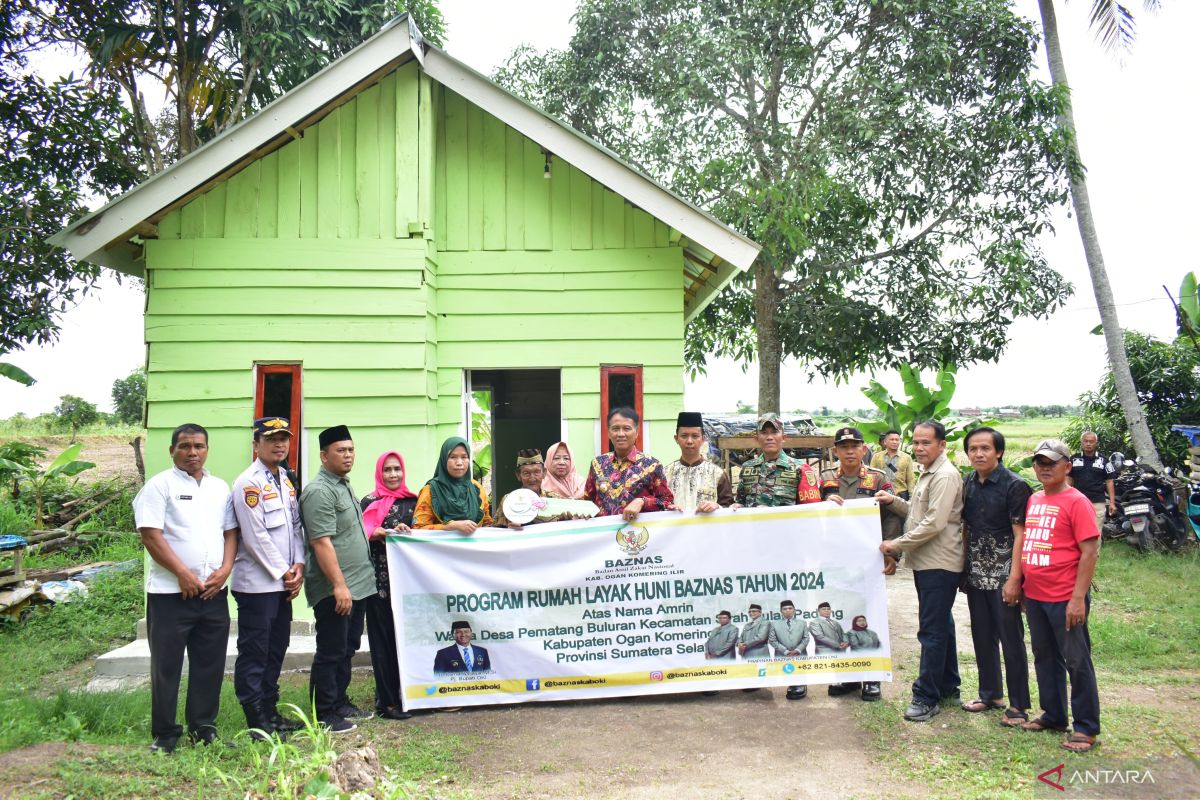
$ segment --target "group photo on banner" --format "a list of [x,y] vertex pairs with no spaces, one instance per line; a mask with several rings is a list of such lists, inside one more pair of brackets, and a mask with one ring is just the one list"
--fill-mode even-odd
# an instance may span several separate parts
[[544,523],[525,530],[481,527],[470,536],[424,529],[386,538],[404,706],[411,709],[765,687],[891,681],[892,669],[878,504],[870,499],[774,508],[723,509],[704,514],[662,511],[641,514],[632,523],[618,516]]

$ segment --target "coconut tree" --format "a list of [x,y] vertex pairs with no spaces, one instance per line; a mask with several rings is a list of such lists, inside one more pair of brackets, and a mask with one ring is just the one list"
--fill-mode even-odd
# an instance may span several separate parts
[[[1075,125],[1068,93],[1059,113],[1059,124],[1068,134],[1072,166],[1069,177],[1072,200],[1105,338],[1108,356],[1117,394],[1128,425],[1134,449],[1141,461],[1160,469],[1162,465],[1145,417],[1130,370],[1121,328],[1091,209],[1086,179],[1079,156]],[[1135,36],[1134,20],[1130,11],[1115,0],[1092,0],[1091,23],[1106,48],[1113,52],[1127,51]],[[1053,0],[1038,0],[1049,68],[1054,86],[1067,90],[1069,86],[1058,31]],[[1148,11],[1158,10],[1159,0],[1143,0]]]

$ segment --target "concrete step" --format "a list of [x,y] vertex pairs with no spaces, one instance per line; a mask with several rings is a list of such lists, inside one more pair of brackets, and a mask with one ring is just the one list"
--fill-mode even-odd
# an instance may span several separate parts
[[[291,636],[315,636],[315,622],[310,619],[299,619],[293,618],[290,627]],[[147,638],[147,620],[143,617],[136,622],[136,639],[143,640]],[[236,612],[231,613],[230,626],[230,635],[235,641],[238,630],[238,624]]]
[[[148,641],[142,637],[122,647],[97,657],[94,677],[87,688],[93,691],[108,691],[128,688],[148,681],[150,670],[150,655]],[[283,665],[285,671],[310,669],[315,651],[315,635],[297,635],[293,631]],[[227,642],[225,672],[232,673],[237,655],[236,633]],[[365,634],[360,648],[352,662],[354,667],[369,667],[371,662]],[[183,671],[187,674],[187,661],[185,657]]]

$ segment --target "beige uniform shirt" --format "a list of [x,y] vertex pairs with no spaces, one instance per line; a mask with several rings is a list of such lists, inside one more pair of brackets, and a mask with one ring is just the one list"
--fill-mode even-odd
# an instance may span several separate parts
[[961,528],[961,517],[963,502],[963,478],[957,469],[943,454],[919,477],[910,502],[898,497],[892,502],[908,517],[904,534],[893,541],[906,556],[905,561],[912,570],[939,569],[960,573],[964,568],[965,549]]

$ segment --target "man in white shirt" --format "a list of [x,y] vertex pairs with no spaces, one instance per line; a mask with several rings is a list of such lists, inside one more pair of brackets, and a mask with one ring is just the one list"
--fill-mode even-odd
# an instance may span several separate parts
[[175,718],[184,652],[188,654],[189,682],[185,714],[191,741],[208,745],[214,741],[229,630],[229,616],[225,585],[235,562],[238,532],[227,484],[203,468],[208,454],[208,431],[190,422],[173,430],[169,453],[175,466],[150,478],[133,501],[135,523],[151,559],[147,583],[147,632],[151,655],[152,727],[152,752],[172,753],[183,730]]

